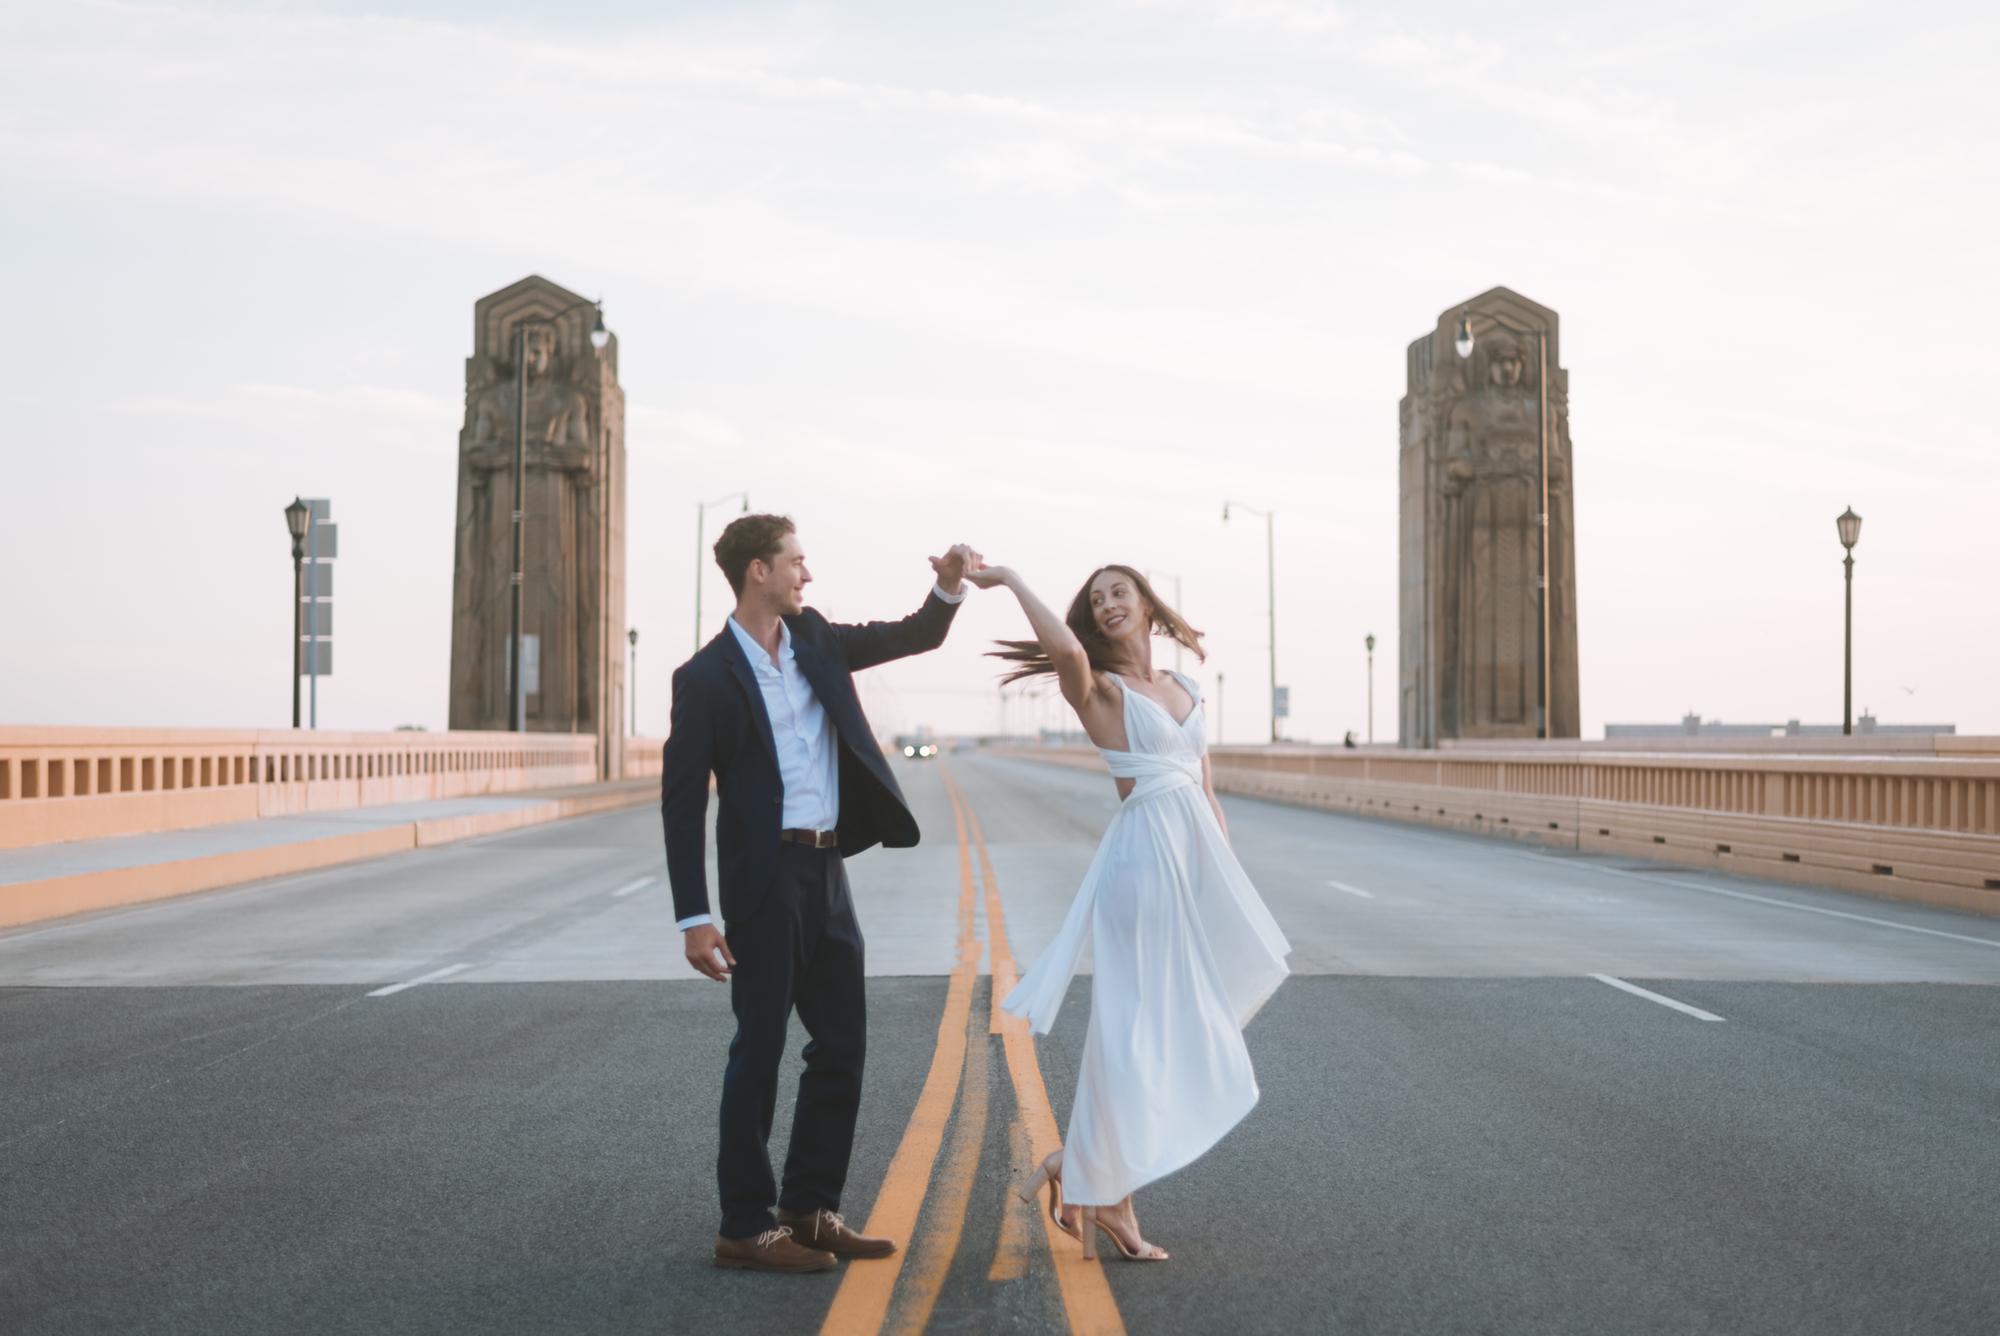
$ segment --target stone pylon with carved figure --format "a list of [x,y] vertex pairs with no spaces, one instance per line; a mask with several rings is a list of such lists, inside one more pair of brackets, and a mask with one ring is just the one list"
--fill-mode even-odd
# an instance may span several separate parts
[[588,337],[597,317],[593,302],[537,275],[480,298],[474,309],[474,349],[466,364],[465,419],[459,438],[449,723],[453,729],[504,730],[508,726],[514,434],[517,420],[516,329],[526,321],[526,442],[524,458],[523,633],[535,640],[523,723],[529,731],[594,734],[604,778],[622,774],[622,728],[625,681],[625,487],[624,398],[618,382],[616,336],[599,351]]
[[[1542,562],[1540,520],[1546,472],[1548,591],[1548,737],[1580,736],[1572,454],[1567,415],[1567,373],[1560,367],[1558,314],[1501,286],[1441,312],[1435,329],[1409,346],[1407,392],[1401,403],[1400,480],[1400,739],[1405,746],[1432,746],[1448,738],[1536,738],[1542,725],[1543,626],[1537,587]],[[1472,354],[1461,357],[1457,345],[1462,321],[1470,323]]]

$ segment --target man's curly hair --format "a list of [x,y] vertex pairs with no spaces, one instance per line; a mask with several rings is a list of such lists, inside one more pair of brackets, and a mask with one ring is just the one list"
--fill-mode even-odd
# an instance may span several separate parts
[[725,528],[713,547],[714,557],[736,594],[741,595],[750,562],[758,560],[770,563],[776,555],[785,536],[797,531],[790,517],[773,514],[751,514],[739,517]]

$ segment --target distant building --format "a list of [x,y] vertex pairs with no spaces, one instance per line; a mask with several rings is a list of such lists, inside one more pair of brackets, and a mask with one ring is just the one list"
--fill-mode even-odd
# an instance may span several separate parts
[[[1724,723],[1719,720],[1702,720],[1699,715],[1690,713],[1677,724],[1630,723],[1605,725],[1606,740],[1679,737],[1742,738],[1841,736],[1843,731],[1841,724],[1804,724],[1795,718],[1780,724],[1750,723]],[[1956,734],[1953,724],[1881,724],[1873,714],[1863,712],[1854,722],[1855,735],[1894,735],[1931,736]]]

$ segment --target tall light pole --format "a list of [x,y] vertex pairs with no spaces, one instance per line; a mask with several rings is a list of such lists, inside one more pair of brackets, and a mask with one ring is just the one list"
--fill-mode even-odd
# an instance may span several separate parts
[[1270,711],[1270,742],[1275,743],[1279,740],[1275,626],[1275,572],[1274,513],[1226,500],[1223,512],[1223,522],[1229,522],[1231,506],[1266,519],[1267,535],[1267,566]]
[[[1545,739],[1552,735],[1552,613],[1549,587],[1550,557],[1548,386],[1551,374],[1547,354],[1547,329],[1535,330],[1538,353],[1536,377],[1538,452],[1538,528],[1536,590],[1539,626],[1537,649],[1537,737]],[[1476,343],[1469,313],[1462,316],[1453,346],[1461,359],[1469,359]]]
[[300,678],[302,674],[302,649],[303,561],[310,508],[302,499],[296,498],[283,510],[290,534],[295,571],[295,586],[293,602],[294,626],[292,641],[292,725],[296,730],[301,724]]
[[702,620],[701,615],[704,566],[704,537],[703,528],[706,514],[709,509],[732,500],[741,500],[740,514],[748,514],[749,500],[746,492],[735,492],[713,500],[697,504],[697,556],[695,576],[695,601],[693,651],[698,652],[701,647]]
[[1376,643],[1376,637],[1371,632],[1365,636],[1365,645],[1367,653],[1367,739],[1370,744],[1374,743],[1373,728],[1374,723],[1373,704],[1373,654]]
[[1852,645],[1853,575],[1854,561],[1852,550],[1858,541],[1862,520],[1849,506],[1836,520],[1839,538],[1846,552],[1844,560],[1845,576],[1844,696],[1843,713],[1843,735],[1852,735]]
[[[1162,572],[1157,573],[1149,569],[1145,572],[1148,582],[1162,578],[1167,578],[1173,581],[1175,596],[1173,603],[1175,611],[1184,617],[1184,610],[1182,606],[1182,577],[1178,574]],[[1183,648],[1179,639],[1174,639],[1175,672],[1180,672],[1183,666]]]
[[509,656],[509,731],[521,732],[525,726],[525,684],[522,671],[523,639],[525,496],[524,492],[527,377],[527,333],[530,328],[554,328],[562,317],[587,305],[596,308],[596,318],[588,337],[593,348],[602,351],[611,338],[603,319],[600,300],[582,300],[547,316],[525,316],[516,321],[514,329],[517,379],[512,485]]
[[628,640],[630,647],[630,662],[628,670],[628,695],[630,703],[630,720],[629,736],[637,736],[636,681],[636,658],[639,633],[636,628],[628,629]]

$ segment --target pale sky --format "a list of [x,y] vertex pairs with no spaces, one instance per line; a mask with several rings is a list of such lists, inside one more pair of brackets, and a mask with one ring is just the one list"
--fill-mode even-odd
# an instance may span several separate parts
[[[0,247],[10,318],[0,325],[0,723],[282,727],[289,719],[290,556],[280,509],[296,494],[330,496],[341,527],[335,677],[321,689],[322,728],[445,724],[457,435],[474,300],[533,271],[605,302],[628,394],[630,623],[640,629],[640,731],[665,732],[670,671],[693,647],[694,502],[747,486],[757,507],[795,515],[818,575],[811,601],[838,619],[901,615],[929,588],[928,556],[961,539],[1018,568],[1054,604],[1109,559],[1182,576],[1186,615],[1209,635],[1230,739],[1262,736],[1266,704],[1262,524],[1219,521],[1224,499],[1277,509],[1279,674],[1294,696],[1293,737],[1366,730],[1364,634],[1378,634],[1376,736],[1395,736],[1397,410],[1407,345],[1456,302],[1501,283],[1559,311],[1574,416],[1584,735],[1614,720],[1839,718],[1842,580],[1834,516],[1851,504],[1866,521],[1857,554],[1856,701],[1884,717],[2000,734],[1994,345],[2000,334],[2000,161],[1991,132],[1991,68],[2000,33],[1990,6],[1795,3],[1322,5],[1293,0],[985,4],[456,5],[12,3],[0,11]],[[944,651],[873,673],[865,696],[878,728],[992,729],[1003,717],[981,649],[1024,625],[1005,595],[974,594]],[[730,602],[709,564],[704,639]]]

